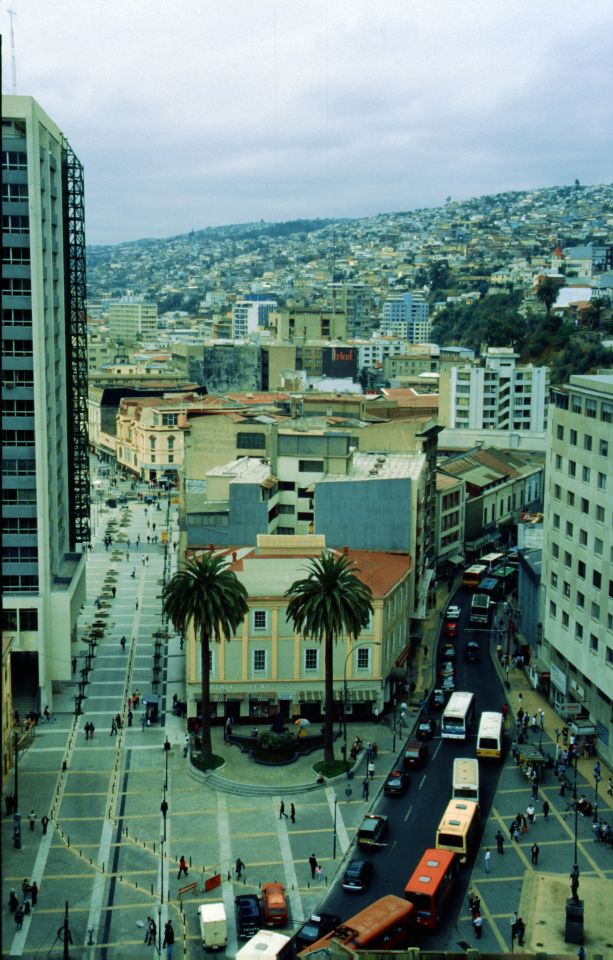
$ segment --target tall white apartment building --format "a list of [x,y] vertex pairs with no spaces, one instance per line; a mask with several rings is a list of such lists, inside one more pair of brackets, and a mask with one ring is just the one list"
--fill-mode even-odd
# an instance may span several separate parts
[[404,292],[388,296],[384,302],[381,329],[382,334],[399,337],[407,340],[411,343],[424,343],[429,342],[431,335],[431,322],[429,318],[429,305],[420,293]]
[[89,541],[89,469],[87,435],[87,350],[85,296],[85,247],[82,167],[59,128],[31,97],[7,96],[2,98],[2,237],[3,257],[2,336],[3,340],[2,411],[3,658],[10,657],[9,677],[16,705],[39,709],[52,702],[53,683],[71,678],[72,641],[76,639],[76,624],[85,589],[84,545]]
[[356,282],[334,282],[329,284],[326,293],[328,310],[344,313],[347,319],[347,337],[354,338],[369,336],[374,297],[372,288],[369,284]]
[[237,300],[233,306],[232,315],[232,339],[245,339],[251,334],[255,333],[258,328],[264,328],[268,326],[268,319],[271,311],[276,311],[278,305],[275,300]]
[[146,303],[140,298],[128,296],[118,301],[111,303],[109,307],[109,334],[114,340],[130,344],[156,338],[157,332],[157,304]]
[[406,339],[401,339],[388,336],[376,336],[369,340],[361,340],[353,341],[352,345],[358,348],[358,368],[373,367],[377,364],[382,364],[387,357],[403,356],[409,353],[410,348]]
[[572,376],[569,384],[552,390],[550,437],[547,465],[547,487],[544,517],[545,540],[542,573],[544,595],[542,660],[550,662],[551,698],[554,705],[562,714],[580,711],[593,728],[599,754],[610,764],[613,759],[613,533],[613,374]]
[[439,386],[440,395],[439,406],[441,421],[450,428],[469,430],[495,430],[513,432],[530,431],[534,432],[545,431],[547,422],[547,404],[549,384],[549,367],[517,366],[518,355],[510,348],[488,348],[483,365],[469,364],[441,371]]

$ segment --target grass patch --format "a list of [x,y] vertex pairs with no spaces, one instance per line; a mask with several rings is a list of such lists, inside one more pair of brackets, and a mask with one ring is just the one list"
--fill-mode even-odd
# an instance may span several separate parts
[[199,753],[192,753],[191,762],[196,768],[202,772],[213,770],[224,764],[224,758],[220,756],[212,754],[203,755]]
[[323,761],[318,761],[313,765],[313,769],[327,778],[332,778],[344,774],[347,770],[351,768],[352,764],[345,760],[340,759],[332,761],[332,763],[326,763]]

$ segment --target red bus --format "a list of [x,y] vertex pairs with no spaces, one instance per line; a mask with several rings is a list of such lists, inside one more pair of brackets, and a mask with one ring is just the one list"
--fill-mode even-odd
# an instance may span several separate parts
[[458,869],[458,860],[453,852],[437,849],[426,849],[415,870],[405,887],[404,897],[415,906],[415,919],[417,924],[433,929],[437,926],[441,918],[443,905],[454,884]]
[[298,953],[298,957],[306,957],[334,942],[355,950],[359,949],[390,950],[407,945],[414,928],[415,906],[403,898],[392,895],[388,895],[379,899],[320,939]]

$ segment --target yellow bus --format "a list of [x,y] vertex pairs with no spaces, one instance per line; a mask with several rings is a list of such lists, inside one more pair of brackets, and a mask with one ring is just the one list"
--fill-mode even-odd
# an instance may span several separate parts
[[452,799],[448,805],[436,832],[436,848],[450,851],[456,854],[462,863],[466,862],[476,837],[478,822],[478,803],[468,800]]
[[476,754],[478,759],[490,759],[499,760],[502,756],[502,746],[504,719],[502,713],[494,712],[483,712],[481,715],[477,738]]
[[473,758],[456,758],[453,763],[452,794],[452,799],[468,799],[479,803],[479,768],[477,760]]

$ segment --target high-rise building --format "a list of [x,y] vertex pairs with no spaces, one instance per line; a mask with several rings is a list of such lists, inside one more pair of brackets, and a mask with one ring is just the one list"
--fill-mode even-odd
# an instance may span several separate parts
[[368,337],[371,329],[371,319],[374,297],[372,288],[369,284],[354,282],[334,282],[329,284],[327,291],[327,308],[333,312],[340,312],[346,314],[347,336],[353,338]]
[[157,334],[157,304],[145,303],[141,298],[127,296],[109,305],[109,334],[117,341],[129,344],[155,338]]
[[32,97],[8,96],[2,98],[2,226],[3,272],[2,330],[3,343],[2,412],[3,656],[10,656],[10,677],[16,705],[40,709],[52,702],[53,684],[71,677],[71,641],[76,640],[76,620],[86,589],[84,547],[90,539],[89,497],[90,493],[87,430],[87,363],[83,168],[61,131]]
[[383,306],[383,317],[381,325],[381,334],[404,338],[410,343],[424,343],[429,342],[431,335],[431,322],[429,318],[429,305],[420,293],[404,292],[387,296]]
[[268,328],[268,318],[271,311],[275,311],[278,305],[275,300],[252,299],[248,297],[235,302],[232,313],[232,339],[244,339],[249,335],[255,333],[258,328]]
[[571,376],[569,384],[552,390],[550,437],[547,464],[547,491],[544,516],[545,539],[542,570],[544,594],[542,660],[549,665],[552,703],[566,717],[581,718],[582,730],[588,723],[590,732],[595,738],[598,752],[609,764],[613,759],[613,473],[611,469],[613,450],[613,374]]

